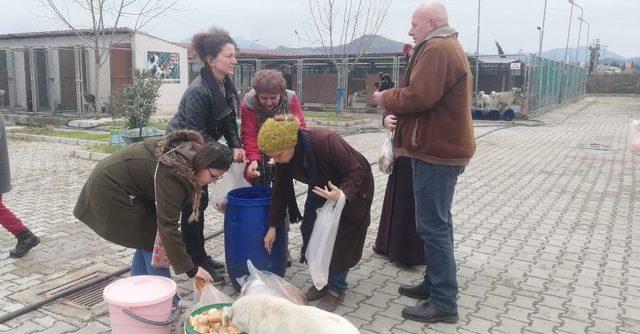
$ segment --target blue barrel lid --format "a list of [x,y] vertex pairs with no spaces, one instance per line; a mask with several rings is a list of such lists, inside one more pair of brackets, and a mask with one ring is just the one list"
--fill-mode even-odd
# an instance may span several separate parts
[[243,206],[270,205],[271,201],[271,188],[264,186],[257,186],[253,187],[249,187],[241,188],[233,190],[228,193],[227,198],[228,204]]

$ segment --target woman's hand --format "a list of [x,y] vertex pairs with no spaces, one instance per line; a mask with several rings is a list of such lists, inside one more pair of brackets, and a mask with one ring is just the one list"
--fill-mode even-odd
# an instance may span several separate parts
[[198,267],[197,272],[194,277],[195,278],[199,278],[207,282],[212,282],[213,280],[213,279],[209,273],[203,268],[199,266]]
[[383,121],[385,127],[390,130],[392,131],[395,130],[397,122],[397,117],[394,115],[389,115],[385,117]]
[[246,173],[248,177],[252,179],[260,176],[260,172],[258,170],[258,162],[254,160],[248,165],[246,169],[247,173]]
[[276,239],[276,231],[275,227],[269,227],[269,228],[264,238],[264,246],[267,252],[270,254],[273,247],[273,245]]
[[239,163],[241,162],[245,162],[246,158],[244,149],[240,148],[234,148],[233,151],[233,162]]
[[328,183],[330,190],[325,186],[324,189],[319,187],[314,187],[313,192],[317,195],[322,197],[328,200],[335,201],[339,199],[342,192],[339,188],[334,185],[333,185],[331,181],[328,182]]

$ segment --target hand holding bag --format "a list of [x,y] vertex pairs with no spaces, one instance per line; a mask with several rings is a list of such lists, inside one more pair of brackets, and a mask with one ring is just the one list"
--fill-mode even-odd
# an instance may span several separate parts
[[329,270],[340,219],[346,200],[344,193],[341,193],[340,198],[336,201],[327,200],[323,206],[317,210],[317,216],[305,255],[308,262],[310,273],[315,287],[320,290],[326,286],[328,282]]
[[394,156],[393,147],[393,134],[391,131],[387,130],[385,134],[385,140],[383,143],[381,151],[378,158],[378,167],[380,171],[386,174],[391,174],[393,169]]

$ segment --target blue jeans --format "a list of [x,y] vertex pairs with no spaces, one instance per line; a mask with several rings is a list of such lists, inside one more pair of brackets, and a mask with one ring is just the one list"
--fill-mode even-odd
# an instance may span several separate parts
[[416,217],[416,229],[418,234],[424,241],[426,269],[424,281],[422,285],[428,288],[430,293],[429,301],[437,310],[452,313],[457,312],[457,299],[458,286],[456,276],[456,265],[454,255],[453,225],[451,212],[451,208],[454,192],[458,177],[464,170],[464,166],[450,166],[430,164],[416,159],[412,159],[413,177]]
[[342,295],[347,291],[347,284],[346,280],[349,269],[345,269],[345,270],[334,273],[329,277],[327,286],[329,288],[327,289]]
[[152,275],[161,276],[169,278],[171,277],[170,268],[155,268],[151,266],[152,255],[152,251],[143,250],[137,249],[133,257],[131,268],[131,276],[144,275]]

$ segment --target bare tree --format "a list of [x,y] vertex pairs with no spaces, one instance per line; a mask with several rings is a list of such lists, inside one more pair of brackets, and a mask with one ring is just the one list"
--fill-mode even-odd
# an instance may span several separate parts
[[[341,112],[344,104],[344,92],[349,74],[357,64],[360,59],[368,50],[382,26],[392,0],[307,0],[307,5],[310,24],[305,26],[304,33],[307,40],[312,43],[321,45],[323,50],[335,67],[337,72],[337,113]],[[352,43],[359,38],[361,43]]]
[[108,54],[113,47],[122,42],[154,20],[161,16],[176,5],[177,0],[39,0],[43,5],[53,13],[55,19],[74,32],[82,41],[85,46],[90,49],[94,57],[93,75],[95,83],[93,89],[95,102],[100,103],[100,71],[108,58]]

